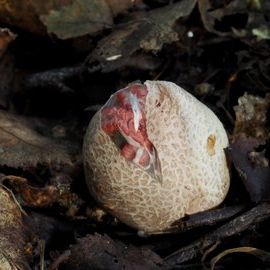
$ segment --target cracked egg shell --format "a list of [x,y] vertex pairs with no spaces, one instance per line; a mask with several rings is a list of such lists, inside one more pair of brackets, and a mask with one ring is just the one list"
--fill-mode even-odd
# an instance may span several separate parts
[[[164,81],[147,81],[143,84],[132,85],[115,93],[101,110],[97,112],[90,122],[84,139],[83,154],[86,179],[90,192],[103,208],[129,226],[149,234],[159,233],[170,228],[171,224],[184,216],[210,209],[219,205],[224,199],[228,191],[230,180],[224,149],[228,146],[228,140],[226,132],[221,122],[212,111],[188,92],[173,83]],[[137,130],[130,132],[135,136],[127,135],[123,119],[134,126],[136,121],[126,117],[132,108],[134,118],[135,114],[132,106],[125,104],[127,111],[125,115],[119,113],[123,107],[124,101],[114,100],[114,107],[112,107],[112,99],[118,96],[123,98],[133,92],[135,86],[138,91],[145,90],[143,97],[139,97],[140,119],[137,123]],[[128,143],[116,143],[114,134],[120,131]],[[106,110],[106,117],[110,116],[109,124],[110,130],[104,128],[104,109],[109,107],[110,111]],[[139,164],[144,152],[147,157],[147,163]]]

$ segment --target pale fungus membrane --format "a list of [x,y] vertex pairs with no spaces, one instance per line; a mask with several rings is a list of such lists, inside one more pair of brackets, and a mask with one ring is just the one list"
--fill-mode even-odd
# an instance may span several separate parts
[[90,192],[103,208],[131,227],[149,234],[164,231],[175,221],[187,215],[207,210],[217,206],[223,201],[228,191],[230,180],[224,150],[228,145],[228,138],[222,124],[212,111],[185,90],[172,83],[163,81],[147,81],[143,84],[132,84],[125,88],[116,92],[93,118],[90,123],[85,137],[83,150],[86,179]]
[[110,97],[109,101],[104,106],[101,111],[101,123],[100,128],[108,135],[109,135],[119,150],[122,156],[124,156],[127,160],[132,162],[153,176],[157,181],[162,181],[162,177],[159,158],[158,159],[158,154],[154,146],[148,137],[146,128],[145,107],[147,92],[147,88],[140,84],[133,84],[128,87],[120,90]]

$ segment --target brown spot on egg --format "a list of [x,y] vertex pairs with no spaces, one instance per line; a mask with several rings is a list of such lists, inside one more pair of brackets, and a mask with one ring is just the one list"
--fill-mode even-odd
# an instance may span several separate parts
[[156,105],[156,107],[160,107],[161,105],[161,104],[157,99],[156,101],[155,107]]
[[207,150],[209,155],[212,156],[215,154],[215,148],[216,138],[215,136],[211,134],[207,139]]

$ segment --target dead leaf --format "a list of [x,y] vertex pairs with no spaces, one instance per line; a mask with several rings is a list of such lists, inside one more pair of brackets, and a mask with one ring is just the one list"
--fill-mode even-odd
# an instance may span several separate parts
[[118,16],[117,15],[126,11],[133,6],[139,5],[142,1],[140,0],[106,0],[106,1],[110,8],[114,16]]
[[42,22],[47,26],[48,33],[54,33],[58,38],[65,39],[72,38],[82,36],[91,33],[93,34],[106,28],[111,28],[113,23],[110,9],[105,0],[74,0],[70,5],[64,5],[60,8],[56,10],[50,10],[49,15],[43,15],[40,17]]
[[27,179],[20,177],[11,175],[1,178],[3,179],[1,180],[6,182],[11,186],[13,190],[21,196],[25,205],[32,207],[40,207],[40,208],[52,205],[56,200],[59,195],[56,187],[49,185],[45,187],[34,187],[29,185]]
[[270,108],[270,95],[268,94],[263,98],[245,93],[243,96],[238,99],[238,105],[234,107],[235,114],[236,116],[235,125],[233,133],[233,140],[238,137],[242,134],[253,137],[257,138],[270,139],[270,134],[269,129],[267,123],[268,119],[267,118],[267,113]]
[[[178,40],[179,38],[177,32],[173,28],[177,20],[184,17],[189,16],[196,4],[197,0],[183,0],[183,1],[157,9],[149,12],[146,16],[145,21],[146,19],[145,26],[144,24],[140,26],[141,37],[139,41],[140,48],[146,51],[153,51],[155,52],[160,50],[164,44],[169,44]],[[148,33],[141,29],[147,25],[151,26]]]
[[137,248],[130,245],[128,246],[118,241],[115,241],[108,236],[103,236],[99,234],[90,235],[78,240],[78,243],[72,246],[70,256],[65,266],[65,269],[79,270],[89,269],[90,264],[92,269],[109,269],[113,270],[124,269],[148,269],[146,270],[155,269],[164,269],[164,266],[160,257],[150,250],[145,248]]
[[[220,2],[220,4],[214,1],[206,0],[199,0],[198,3],[199,10],[201,17],[203,23],[206,30],[210,32],[214,33],[220,36],[226,36],[242,38],[248,35],[252,35],[253,30],[268,25],[268,21],[265,20],[264,13],[267,13],[267,9],[266,5],[268,5],[267,1],[261,0],[259,4],[254,1],[248,1],[236,0]],[[233,16],[237,16],[237,20],[233,20]]]
[[123,12],[134,5],[141,2],[138,0],[136,1],[126,0],[117,1],[113,0],[46,0],[48,1],[38,0],[34,1],[30,0],[21,1],[5,0],[0,0],[0,22],[12,25],[33,33],[41,35],[47,35],[48,33],[52,33],[62,39],[74,38],[88,34],[92,35],[104,29],[113,27],[113,17]]
[[4,111],[0,111],[0,166],[6,166],[14,168],[22,168],[26,170],[37,166],[38,164],[45,165],[50,168],[54,168],[60,165],[63,165],[71,168],[74,165],[72,157],[75,155],[73,146],[65,144],[45,136],[39,133],[31,122],[31,119],[21,117],[8,113]]
[[247,7],[248,5],[246,1],[239,0],[235,0],[231,1],[226,5],[225,3],[223,7],[215,8],[213,6],[213,2],[209,0],[200,0],[198,3],[199,9],[204,26],[207,31],[217,34],[221,36],[231,35],[233,27],[233,25],[226,31],[217,30],[216,25],[217,22],[221,22],[226,16],[231,16],[231,15],[248,13]]
[[265,158],[263,154],[257,156],[256,161],[252,160],[251,153],[256,152],[256,148],[260,147],[264,145],[264,141],[256,138],[248,138],[243,135],[243,136],[237,138],[229,147],[228,152],[232,160],[234,165],[238,172],[246,188],[249,193],[251,200],[255,202],[264,201],[270,201],[270,170],[269,166],[265,165]]
[[216,256],[211,260],[211,270],[214,270],[217,263],[224,257],[230,254],[237,253],[244,253],[255,256],[264,262],[269,264],[270,262],[270,253],[266,251],[252,247],[237,247],[239,248],[234,248],[225,250]]
[[14,199],[9,192],[2,187],[0,187],[0,203],[1,207],[0,216],[0,266],[1,270],[15,270],[30,269],[25,256],[24,253],[25,237],[25,233],[22,220],[22,213],[20,209]]
[[142,50],[146,52],[156,52],[160,50],[164,44],[169,44],[178,40],[179,39],[178,34],[173,28],[176,21],[180,18],[188,16],[192,11],[197,1],[195,0],[190,1],[188,0],[184,0],[177,3],[153,10],[147,13],[141,13],[137,15],[137,18],[114,30],[111,34],[100,41],[95,49],[87,59],[87,66],[90,72],[100,69],[104,72],[108,72],[116,69],[128,63],[131,56],[137,51]]
[[[52,183],[47,185],[43,187],[39,187],[31,185],[27,179],[22,177],[12,175],[2,176],[1,181],[11,187],[11,188],[20,199],[21,205],[34,208],[45,208],[49,207],[53,205],[58,205],[65,209],[67,216],[74,217],[79,208],[83,203],[77,194],[73,193],[70,189],[70,187],[72,180],[68,175],[59,174],[52,179],[51,180]],[[68,183],[62,183],[66,179],[70,179]]]
[[234,107],[236,117],[234,131],[231,139],[232,143],[229,148],[228,152],[250,196],[251,200],[256,202],[263,201],[270,201],[270,181],[269,183],[270,174],[269,161],[265,155],[266,147],[266,142],[270,137],[267,115],[270,107],[270,96],[267,94],[264,98],[247,94],[246,92],[243,96],[238,99],[238,105]]

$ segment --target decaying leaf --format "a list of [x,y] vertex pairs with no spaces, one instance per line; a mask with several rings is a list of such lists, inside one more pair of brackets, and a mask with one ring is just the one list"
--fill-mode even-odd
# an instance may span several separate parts
[[48,1],[38,0],[34,1],[30,0],[23,1],[4,0],[0,0],[0,22],[9,24],[39,35],[46,35],[51,32],[61,39],[73,38],[88,34],[94,34],[104,29],[112,26],[113,22],[113,17],[124,11],[140,1],[120,0],[122,1],[106,0],[46,0]]
[[267,125],[267,113],[270,107],[270,95],[267,94],[264,98],[259,97],[245,93],[243,96],[238,99],[238,106],[234,107],[236,118],[235,122],[235,126],[233,134],[233,138],[235,138],[244,134],[251,137],[268,139],[270,135],[269,129]]
[[22,198],[24,202],[27,206],[34,207],[44,207],[52,205],[55,202],[58,195],[56,187],[52,186],[47,186],[42,188],[38,187],[33,187],[28,184],[26,179],[22,177],[19,177],[11,175],[3,178],[3,181],[7,181],[12,187],[12,189],[16,191]]
[[197,1],[198,0],[184,0],[177,3],[153,10],[147,13],[142,13],[137,16],[137,19],[131,21],[118,29],[116,29],[108,36],[101,40],[98,44],[96,49],[92,52],[87,61],[87,65],[90,71],[95,71],[98,62],[98,68],[105,72],[114,70],[122,66],[128,62],[131,55],[140,50],[148,52],[156,52],[160,50],[164,44],[169,44],[178,40],[178,33],[172,28],[178,19],[189,15],[192,11]]
[[10,114],[4,111],[0,111],[0,166],[6,166],[14,168],[24,168],[22,169],[33,168],[39,164],[48,166],[51,168],[56,167],[60,165],[64,165],[71,168],[73,164],[74,151],[73,147],[60,142],[60,143],[39,133],[29,119]]
[[216,8],[216,9],[212,6],[212,2],[209,0],[202,0],[198,1],[199,8],[202,20],[205,27],[209,32],[212,32],[221,35],[228,35],[228,33],[231,29],[230,28],[227,32],[218,31],[215,27],[217,21],[221,21],[225,16],[242,13],[246,12],[247,5],[246,1],[237,0],[231,1],[224,7]]
[[115,16],[126,11],[131,7],[139,4],[143,1],[141,0],[106,0],[106,1],[110,8],[114,16]]
[[50,10],[50,13],[47,15],[42,15],[41,18],[42,22],[47,26],[48,33],[53,33],[58,37],[62,39],[72,38],[85,35],[91,33],[95,33],[101,30],[112,26],[112,18],[110,10],[105,0],[74,0],[71,4],[67,5],[63,5],[60,9],[56,10]]
[[39,187],[33,186],[29,184],[27,179],[13,175],[10,175],[2,177],[2,181],[9,184],[12,188],[12,190],[16,192],[16,194],[22,201],[22,205],[25,206],[37,208],[45,208],[53,205],[54,204],[60,205],[62,207],[67,210],[66,215],[74,215],[82,202],[80,198],[74,193],[70,190],[71,180],[67,183],[63,183],[63,178],[70,178],[67,176],[59,175],[53,178],[53,183],[50,184],[43,187]]
[[243,253],[255,256],[264,262],[269,264],[270,262],[270,253],[266,251],[252,247],[237,247],[239,248],[234,248],[225,250],[219,254],[211,260],[211,270],[214,270],[217,263],[224,257],[230,254],[237,253]]
[[10,42],[12,42],[16,37],[17,36],[8,29],[6,28],[0,28],[0,59],[6,50]]
[[[241,268],[249,268],[249,254],[257,256],[259,265],[263,262],[270,264],[269,255],[270,188],[269,149],[270,134],[269,130],[270,102],[270,81],[269,19],[270,1],[266,0],[96,0],[26,0],[22,1],[0,0],[0,23],[18,33],[18,38],[7,29],[0,29],[0,108],[6,111],[0,111],[0,270],[23,270],[34,269],[47,270],[122,269],[185,269],[202,268],[202,256],[210,250],[214,256],[223,251],[212,260],[212,269],[222,269],[235,260],[240,259]],[[230,157],[239,174],[233,169],[231,180],[232,185],[224,204],[212,210],[185,217],[178,221],[164,234],[143,238],[97,207],[86,187],[78,144],[82,142],[86,123],[94,112],[112,91],[130,81],[149,78],[172,81],[188,89],[216,112],[231,135]],[[210,136],[207,145],[212,147],[216,140]],[[230,253],[246,252],[245,258],[238,256]],[[234,120],[231,114],[238,98]],[[92,54],[84,61],[85,54],[90,50]],[[214,154],[213,148],[208,147],[210,156]],[[250,200],[244,191],[244,185],[250,195]],[[250,247],[237,247],[236,242]],[[21,207],[26,207],[27,215]],[[26,117],[19,114],[34,116]]]
[[147,270],[154,269],[164,269],[164,265],[160,257],[150,250],[145,248],[137,248],[131,245],[127,246],[117,240],[117,242],[107,236],[103,236],[99,234],[89,235],[79,240],[78,243],[72,246],[70,256],[66,264],[64,269],[81,270],[89,269],[89,265],[91,265],[91,269],[110,269],[114,270],[123,269],[143,269]]
[[8,191],[2,187],[0,187],[0,203],[1,207],[0,216],[0,270],[25,270],[30,269],[24,254],[25,236],[25,232],[23,226],[22,217],[22,213],[20,209],[14,199]]
[[264,145],[264,141],[256,138],[249,138],[242,136],[236,139],[231,145],[228,151],[235,166],[246,188],[249,193],[251,200],[256,202],[263,201],[270,201],[270,169],[268,164],[268,160],[265,158],[264,153],[257,153],[256,148]]
[[[139,40],[139,44],[141,49],[145,51],[158,51],[162,48],[163,44],[171,43],[178,40],[178,35],[173,28],[173,27],[178,19],[188,16],[192,11],[197,1],[197,0],[184,0],[172,5],[168,5],[162,8],[154,10],[146,14],[145,20],[145,24],[140,25],[140,32],[139,36],[142,36]],[[146,25],[151,26],[148,32],[145,32],[149,29],[147,29]],[[141,30],[144,28],[145,26],[145,30]],[[133,41],[135,41],[135,35]]]
[[[220,36],[232,36],[242,38],[250,34],[257,36],[259,35],[265,38],[266,34],[261,32],[255,29],[267,28],[268,22],[264,16],[268,11],[269,5],[268,1],[263,0],[257,1],[248,1],[236,0],[221,2],[220,3],[208,0],[198,0],[198,5],[203,24],[206,30],[210,32],[214,33]],[[234,16],[237,16],[238,20],[233,19]],[[231,20],[227,19],[231,17]]]

